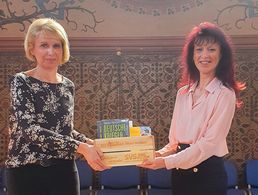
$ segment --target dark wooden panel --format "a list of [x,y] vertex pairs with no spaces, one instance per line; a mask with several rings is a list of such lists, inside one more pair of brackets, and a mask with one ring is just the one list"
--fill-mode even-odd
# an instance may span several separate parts
[[[113,37],[99,38],[95,37],[89,38],[79,38],[71,37],[70,39],[71,51],[74,53],[86,53],[84,52],[93,53],[99,53],[116,52],[118,51],[134,53],[143,52],[152,52],[161,53],[171,51],[181,51],[184,41],[185,37]],[[0,52],[23,52],[23,38],[19,37],[0,37]],[[233,43],[235,44],[236,49],[245,50],[253,50],[258,49],[258,36],[249,36],[232,36]]]

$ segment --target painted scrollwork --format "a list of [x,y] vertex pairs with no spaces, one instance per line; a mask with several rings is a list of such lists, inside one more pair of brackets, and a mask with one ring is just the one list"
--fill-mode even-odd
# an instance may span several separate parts
[[[66,0],[58,1],[44,0],[46,1],[38,0],[22,0],[24,7],[30,6],[30,9],[21,8],[23,10],[19,10],[12,8],[15,6],[15,2],[11,0],[3,0],[3,9],[0,9],[0,30],[7,30],[7,24],[20,24],[21,26],[20,30],[21,32],[25,31],[27,22],[31,23],[33,19],[38,18],[44,16],[53,18],[57,20],[62,20],[67,23],[70,28],[75,31],[77,30],[81,31],[86,32],[90,30],[96,33],[96,28],[98,24],[104,21],[103,19],[97,19],[95,11],[82,7],[81,5],[84,0],[77,1],[73,0]],[[76,20],[77,17],[85,18],[85,20]]]
[[215,21],[219,26],[223,28],[227,31],[234,29],[232,28],[240,29],[244,28],[244,24],[246,24],[250,25],[250,28],[254,30],[258,30],[258,5],[257,7],[258,2],[255,3],[254,1],[250,0],[238,0],[238,3],[233,4],[225,7],[219,10],[217,15],[215,19]]

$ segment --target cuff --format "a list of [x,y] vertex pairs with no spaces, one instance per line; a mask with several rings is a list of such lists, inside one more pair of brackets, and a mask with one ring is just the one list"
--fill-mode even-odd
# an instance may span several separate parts
[[176,168],[176,163],[174,159],[175,159],[173,155],[171,155],[164,157],[164,158],[166,169],[171,169]]

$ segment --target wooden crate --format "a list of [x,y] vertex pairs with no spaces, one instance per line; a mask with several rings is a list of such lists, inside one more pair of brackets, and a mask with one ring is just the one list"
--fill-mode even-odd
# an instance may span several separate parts
[[95,146],[99,147],[104,154],[104,163],[109,166],[117,166],[136,165],[142,163],[143,160],[148,159],[153,159],[154,157],[155,145],[153,136],[137,136],[133,137],[123,137],[115,138],[99,139],[95,139],[94,142]]

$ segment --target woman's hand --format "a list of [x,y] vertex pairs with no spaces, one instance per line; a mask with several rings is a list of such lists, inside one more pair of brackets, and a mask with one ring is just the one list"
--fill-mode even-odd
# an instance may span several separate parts
[[86,159],[88,163],[94,170],[98,171],[102,171],[106,169],[107,169],[111,168],[107,166],[103,163],[102,159],[103,157],[103,153],[97,148],[92,145],[85,143],[80,143],[77,149],[77,152],[83,155],[85,159]]
[[165,165],[165,160],[161,157],[156,157],[155,159],[151,160],[147,160],[143,161],[143,163],[139,165],[136,165],[143,168],[154,169],[154,170],[157,169],[163,168],[167,167]]
[[86,141],[87,144],[92,145],[94,144],[94,140],[93,140],[89,138],[87,138]]
[[162,155],[159,151],[155,151],[155,157],[161,157]]

